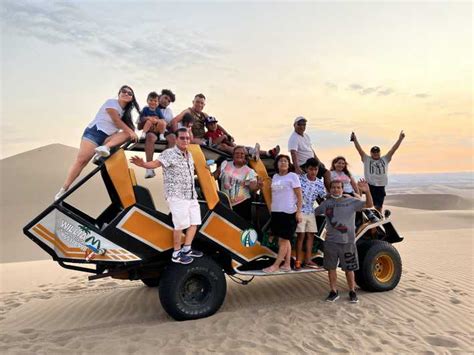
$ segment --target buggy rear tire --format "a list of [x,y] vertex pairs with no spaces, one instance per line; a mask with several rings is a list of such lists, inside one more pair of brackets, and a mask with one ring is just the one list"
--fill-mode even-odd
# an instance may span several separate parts
[[202,318],[210,316],[219,310],[225,298],[226,292],[226,284],[225,275],[222,269],[215,261],[208,257],[195,258],[193,262],[187,265],[177,264],[171,264],[167,266],[162,275],[159,286],[159,295],[161,304],[167,313],[173,318],[178,321]]
[[402,272],[402,264],[400,256],[397,250],[389,243],[385,241],[375,240],[361,242],[358,246],[358,251],[360,263],[360,268],[355,273],[356,282],[361,289],[372,292],[380,292],[392,290],[397,286],[400,280]]

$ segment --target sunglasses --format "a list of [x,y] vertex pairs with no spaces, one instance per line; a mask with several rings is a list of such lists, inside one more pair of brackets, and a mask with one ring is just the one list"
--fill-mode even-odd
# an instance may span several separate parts
[[306,126],[306,123],[297,123],[297,126]]
[[183,140],[188,140],[192,139],[189,137],[181,136],[179,137],[178,138],[178,139]]
[[123,94],[125,94],[129,96],[133,97],[133,93],[132,92],[128,90],[122,89],[120,92]]

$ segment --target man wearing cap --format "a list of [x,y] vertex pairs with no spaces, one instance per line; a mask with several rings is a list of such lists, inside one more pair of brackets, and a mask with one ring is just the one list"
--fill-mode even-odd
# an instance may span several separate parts
[[359,143],[354,131],[351,135],[351,141],[353,141],[355,146],[361,157],[361,159],[364,165],[364,175],[369,185],[370,191],[372,195],[375,208],[380,212],[382,212],[384,199],[386,195],[385,188],[388,182],[387,174],[388,172],[388,165],[391,160],[393,155],[399,147],[402,141],[405,137],[403,130],[402,130],[397,141],[385,156],[380,156],[380,148],[377,146],[373,146],[370,150],[370,156],[366,154]]
[[307,160],[311,158],[315,158],[319,162],[317,178],[324,178],[324,185],[329,192],[330,177],[330,173],[320,161],[313,150],[310,137],[305,133],[307,120],[301,116],[297,116],[294,121],[294,131],[289,138],[288,149],[290,151],[292,162],[295,167],[295,173],[300,175],[303,174],[303,167]]

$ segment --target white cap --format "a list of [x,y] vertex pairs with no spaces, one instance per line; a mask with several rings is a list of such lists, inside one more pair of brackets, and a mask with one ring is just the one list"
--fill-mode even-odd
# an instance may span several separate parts
[[302,116],[299,116],[295,118],[294,123],[295,124],[300,121],[307,121],[307,119]]

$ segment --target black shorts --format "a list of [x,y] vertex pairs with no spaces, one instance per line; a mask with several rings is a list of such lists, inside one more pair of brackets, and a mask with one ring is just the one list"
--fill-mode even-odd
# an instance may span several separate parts
[[385,186],[377,186],[369,185],[369,187],[372,197],[374,205],[377,208],[382,208],[386,194],[385,191]]
[[291,240],[295,233],[297,225],[296,217],[296,213],[289,214],[282,212],[271,212],[271,230],[273,235],[283,239]]

